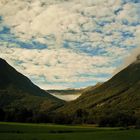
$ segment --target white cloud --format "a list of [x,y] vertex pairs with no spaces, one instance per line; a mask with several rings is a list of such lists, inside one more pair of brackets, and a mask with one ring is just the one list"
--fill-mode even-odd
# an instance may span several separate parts
[[[87,73],[97,74],[106,72],[106,73],[110,73],[113,72],[114,68],[112,67],[107,68],[106,66],[101,69],[96,67],[106,64],[110,63],[110,59],[106,57],[102,57],[98,56],[93,57],[82,54],[78,54],[74,52],[63,49],[64,50],[31,50],[16,48],[14,48],[11,50],[8,49],[3,47],[4,48],[0,48],[1,53],[1,57],[5,58],[7,60],[13,65],[20,71],[26,75],[31,76],[44,76],[48,81],[55,82],[71,82],[86,81],[90,80],[90,78],[83,77],[79,78],[77,75]],[[96,78],[95,77],[91,77],[91,81],[92,80]],[[19,64],[15,62],[24,62]]]
[[123,21],[126,20],[130,23],[132,23],[137,22],[135,23],[139,22],[140,14],[140,9],[139,11],[140,7],[140,4],[128,3],[123,6],[123,10],[119,13],[118,18],[119,19]]
[[[91,37],[93,42],[95,37],[92,37],[89,32],[95,29],[99,29],[104,30],[107,32],[114,30],[121,29],[125,26],[118,22],[113,22],[114,19],[123,21],[126,20],[131,23],[132,22],[139,22],[139,10],[140,5],[131,3],[128,3],[123,6],[121,4],[121,0],[114,0],[110,1],[106,0],[101,0],[95,1],[90,0],[78,1],[80,0],[67,1],[65,2],[60,0],[58,1],[45,1],[37,0],[29,2],[25,0],[21,1],[17,0],[12,1],[8,0],[4,0],[0,2],[0,12],[3,17],[5,22],[8,26],[12,27],[12,32],[19,36],[23,39],[31,39],[32,37],[41,38],[44,36],[53,34],[56,38],[55,47],[61,46],[63,40],[66,39],[65,34],[71,31],[75,32],[77,35],[71,35],[67,37],[71,37],[74,36],[75,40],[79,40],[84,39],[91,41]],[[111,23],[102,28],[97,25],[98,22],[107,21],[111,22]],[[82,32],[81,25],[84,30],[88,30],[89,39],[85,38],[85,34]],[[114,13],[114,10],[119,9],[117,8],[121,8],[124,9],[118,13],[117,17]],[[92,34],[98,37],[99,37],[97,33]],[[91,19],[91,17],[95,17],[95,20]],[[44,41],[45,43],[49,43]]]
[[[29,0],[31,1],[23,0],[0,0],[0,15],[3,19],[0,28],[1,32],[3,30],[3,26],[8,26],[16,39],[27,43],[34,40],[48,46],[48,49],[38,50],[40,49],[24,49],[20,47],[20,43],[12,42],[8,41],[8,39],[0,39],[0,56],[6,59],[21,72],[30,77],[36,77],[34,81],[44,87],[47,83],[45,82],[58,83],[53,85],[48,84],[51,87],[62,87],[61,81],[65,87],[69,86],[65,83],[93,81],[102,81],[106,80],[106,77],[99,77],[95,75],[108,74],[112,74],[115,68],[114,65],[123,59],[123,57],[127,56],[130,49],[140,45],[140,25],[137,25],[140,17],[139,14],[140,4],[128,3],[122,5],[122,0],[57,0]],[[63,49],[63,43],[66,41],[71,42],[68,47],[68,49]],[[126,37],[121,34],[128,32],[134,36],[132,37]],[[89,77],[83,76],[83,74],[90,74],[94,76]],[[45,80],[39,80],[39,76],[44,76]],[[3,34],[2,37],[8,38],[8,35]],[[117,14],[114,12],[117,11]]]
[[123,69],[127,67],[129,65],[135,62],[137,58],[138,55],[140,55],[140,46],[139,48],[135,48],[132,52],[126,55],[124,61],[123,65],[122,65],[115,70],[114,73],[115,74],[119,72]]

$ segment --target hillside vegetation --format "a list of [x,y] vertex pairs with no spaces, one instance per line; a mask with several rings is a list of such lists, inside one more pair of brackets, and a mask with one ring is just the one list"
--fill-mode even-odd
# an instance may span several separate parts
[[[110,124],[113,125],[123,125],[120,123],[124,123],[126,125],[131,124],[129,125],[134,124],[136,120],[139,122],[140,114],[140,61],[138,60],[117,74],[112,78],[108,81],[98,87],[93,89],[89,89],[82,94],[78,99],[67,104],[57,110],[57,111],[74,117],[76,119],[72,119],[77,123],[96,123],[108,125]],[[112,121],[114,122],[109,122]]]

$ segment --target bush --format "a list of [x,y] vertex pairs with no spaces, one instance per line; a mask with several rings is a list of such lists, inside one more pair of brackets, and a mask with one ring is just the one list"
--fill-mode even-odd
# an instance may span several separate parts
[[99,126],[108,126],[113,127],[118,126],[122,126],[126,127],[131,125],[135,125],[136,121],[136,119],[133,115],[122,112],[120,114],[120,112],[118,113],[113,113],[108,115],[108,116],[106,115],[102,116],[99,120]]

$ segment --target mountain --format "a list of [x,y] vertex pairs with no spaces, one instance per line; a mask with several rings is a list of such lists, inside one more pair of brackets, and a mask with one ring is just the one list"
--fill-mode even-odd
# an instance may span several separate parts
[[[118,114],[124,114],[119,116],[131,116],[135,117],[140,118],[140,54],[137,58],[137,60],[121,71],[113,77],[108,81],[102,84],[95,88],[91,89],[90,88],[84,92],[82,94],[78,99],[67,104],[57,110],[57,112],[60,112],[65,114],[74,115],[80,112],[81,116],[83,115],[81,114],[87,114],[86,118],[84,115],[84,119],[87,121],[94,122],[98,122],[99,118],[104,117],[112,116],[114,115],[118,116]],[[132,117],[128,117],[126,118],[130,118]]]
[[[13,68],[4,60],[0,58],[0,117],[2,113],[1,108],[7,113],[3,116],[6,120],[11,121],[11,119],[14,115],[14,121],[22,121],[27,120],[31,117],[33,122],[42,122],[63,123],[63,124],[67,123],[72,124],[77,123],[75,124],[88,123],[98,124],[101,126],[126,126],[131,125],[140,126],[140,54],[137,58],[137,60],[124,69],[114,76],[111,79],[104,83],[100,83],[95,86],[88,87],[84,89],[79,90],[81,96],[77,99],[73,101],[67,103],[54,97],[47,92],[41,89],[35,85],[26,77],[18,72]],[[22,111],[15,110],[14,113],[12,111],[12,117],[6,111],[15,108],[25,108],[29,110],[33,110],[33,114],[28,112],[27,110],[21,109]],[[78,91],[68,90],[68,94],[69,93],[75,92],[76,95]],[[64,94],[64,90],[58,92]],[[7,119],[7,116],[10,116],[9,119]],[[24,114],[28,114],[25,117]],[[55,90],[51,92],[56,92]],[[22,120],[21,119],[24,116]]]
[[62,105],[63,105],[64,102],[61,100],[57,98],[56,98],[45,91],[41,89],[31,82],[28,78],[17,71],[7,63],[4,59],[0,58],[0,108],[8,109],[13,108],[24,108],[38,110],[50,110],[54,108],[56,108]]

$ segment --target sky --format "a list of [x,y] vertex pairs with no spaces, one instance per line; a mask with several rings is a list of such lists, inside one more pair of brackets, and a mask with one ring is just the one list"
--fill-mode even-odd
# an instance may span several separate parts
[[134,49],[140,47],[140,0],[11,0],[0,0],[0,56],[6,60],[19,71],[31,79],[37,85],[44,89],[55,89],[78,88],[89,86],[101,82],[105,81],[112,77],[117,68],[121,66],[125,57],[129,56]]

